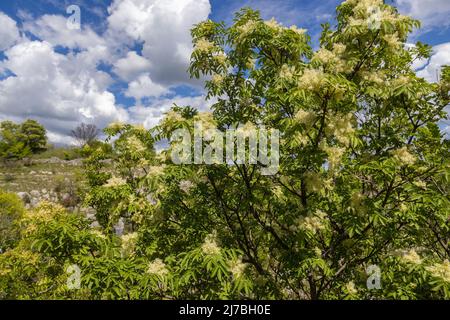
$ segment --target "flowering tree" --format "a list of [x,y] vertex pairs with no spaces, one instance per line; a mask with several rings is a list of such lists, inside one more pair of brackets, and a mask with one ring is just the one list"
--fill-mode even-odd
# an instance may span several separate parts
[[[102,151],[95,152],[85,164],[90,188],[85,202],[96,209],[100,228],[84,240],[99,244],[92,254],[83,256],[76,250],[65,258],[80,265],[82,272],[81,284],[89,298],[224,298],[283,299],[450,298],[449,227],[449,145],[440,132],[437,122],[445,117],[444,109],[449,103],[450,69],[444,67],[440,83],[429,83],[417,77],[411,67],[414,60],[429,57],[431,48],[424,44],[406,45],[407,36],[418,23],[380,0],[346,0],[337,9],[337,27],[324,26],[319,50],[313,51],[306,30],[281,25],[274,20],[264,22],[257,12],[247,9],[238,12],[231,27],[208,20],[192,28],[194,50],[189,71],[193,77],[206,76],[207,97],[216,99],[211,113],[201,113],[189,107],[174,107],[158,126],[149,131],[139,127],[117,123],[107,127],[106,132],[114,141],[114,160],[108,164]],[[204,130],[216,128],[223,132],[241,122],[244,131],[256,125],[279,130],[281,134],[279,170],[275,175],[262,175],[263,163],[173,164],[170,155],[180,142],[172,139],[168,149],[160,153],[154,151],[154,142],[171,136],[181,127],[193,134],[194,123],[201,123]],[[60,257],[61,252],[49,249],[44,245],[38,248],[43,256]],[[114,227],[120,220],[125,222],[124,235],[115,235]]]

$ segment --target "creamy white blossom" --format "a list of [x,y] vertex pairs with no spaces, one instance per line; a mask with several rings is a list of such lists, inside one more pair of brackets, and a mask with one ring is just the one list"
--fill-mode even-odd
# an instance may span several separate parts
[[300,76],[299,83],[299,88],[314,91],[318,91],[325,85],[326,81],[326,77],[323,71],[322,70],[312,69],[306,69],[301,77]]
[[163,165],[159,166],[151,166],[147,168],[147,174],[150,176],[159,176],[163,174],[165,166]]
[[148,264],[147,273],[152,274],[154,274],[160,276],[164,276],[168,274],[168,271],[165,264],[161,259],[158,258]]
[[347,283],[345,287],[346,287],[347,292],[352,295],[354,295],[358,293],[358,291],[353,281],[351,281]]
[[291,81],[295,74],[295,68],[290,66],[284,63],[280,70],[279,75],[280,79]]
[[217,54],[212,57],[221,65],[224,66],[227,64],[227,55],[225,53],[221,52]]
[[245,270],[246,266],[246,264],[242,262],[243,261],[239,258],[232,261],[229,264],[229,269],[232,274],[234,278],[238,278],[242,276]]
[[193,182],[188,180],[183,180],[179,182],[179,187],[183,192],[187,193],[191,192],[190,191],[194,186]]
[[313,125],[316,119],[317,118],[315,113],[310,111],[305,111],[307,110],[300,109],[295,115],[295,120],[302,124],[306,125],[308,127]]
[[450,264],[449,260],[446,259],[443,263],[436,263],[432,266],[426,267],[426,270],[430,272],[434,277],[440,278],[445,281],[445,282],[450,283]]
[[204,254],[209,255],[216,255],[220,254],[220,247],[218,246],[214,235],[211,234],[207,236],[204,242],[201,247],[202,250]]
[[415,163],[416,159],[415,156],[410,153],[409,152],[406,146],[399,149],[392,151],[392,154],[395,159],[403,164],[407,165],[411,165]]
[[421,257],[418,254],[414,249],[412,249],[408,251],[403,253],[401,257],[404,262],[415,264],[420,264],[422,261]]
[[110,178],[104,186],[105,187],[116,187],[121,186],[126,184],[126,180],[122,179],[123,178],[113,176],[113,177]]
[[385,41],[389,48],[394,49],[398,49],[402,44],[399,38],[397,33],[394,34],[386,35],[383,36],[383,40]]
[[139,153],[143,153],[147,150],[146,146],[142,143],[143,142],[136,137],[135,135],[131,136],[127,139],[127,146],[130,151]]
[[326,146],[322,149],[327,153],[330,169],[332,170],[336,169],[339,165],[341,161],[342,157],[345,152],[346,148],[334,147]]
[[222,75],[218,74],[214,74],[212,77],[212,81],[216,86],[220,86],[222,83],[224,79],[224,77]]
[[123,128],[125,124],[121,122],[113,122],[109,124],[107,128],[110,129],[117,131],[118,131],[122,129],[123,129]]
[[138,237],[138,234],[136,232],[127,234],[121,236],[122,246],[121,244],[121,249],[122,255],[127,256],[134,254],[135,249]]
[[304,35],[307,31],[307,29],[299,28],[295,25],[292,25],[289,29],[295,32],[300,35]]
[[317,232],[326,228],[326,215],[323,211],[317,210],[314,214],[306,216],[307,217],[301,217],[297,220],[298,222],[298,227],[302,230],[311,232],[314,234]]
[[328,120],[327,126],[325,130],[328,135],[333,136],[341,143],[347,147],[350,143],[350,138],[355,130],[352,124],[352,121],[354,117],[352,113],[349,113],[344,115],[340,114],[333,115],[328,117],[329,121]]
[[195,50],[197,51],[204,52],[208,52],[216,46],[205,38],[199,38],[195,43]]
[[237,28],[240,33],[239,39],[242,40],[244,39],[256,29],[258,24],[257,22],[253,20],[248,20],[244,25],[240,26]]
[[282,28],[282,25],[275,20],[275,18],[270,19],[272,20],[266,21],[264,22],[266,25],[272,29],[278,30]]

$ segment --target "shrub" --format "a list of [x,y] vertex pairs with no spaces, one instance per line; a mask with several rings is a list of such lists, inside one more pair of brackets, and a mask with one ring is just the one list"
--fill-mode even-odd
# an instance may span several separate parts
[[4,252],[9,248],[13,247],[15,243],[19,240],[19,227],[18,222],[22,217],[24,213],[24,208],[23,204],[21,200],[16,194],[8,193],[4,192],[0,190],[0,249]]

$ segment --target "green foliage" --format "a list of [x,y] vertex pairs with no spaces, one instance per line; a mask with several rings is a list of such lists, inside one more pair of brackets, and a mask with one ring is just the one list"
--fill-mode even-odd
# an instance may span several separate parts
[[24,208],[22,203],[20,199],[16,194],[6,193],[0,190],[0,248],[1,252],[3,252],[10,248],[14,247],[16,243],[19,239],[19,225],[18,223],[24,213]]
[[[450,299],[450,250],[449,143],[440,132],[438,124],[445,116],[444,108],[449,104],[449,69],[444,67],[440,82],[431,84],[416,76],[411,67],[415,59],[429,57],[430,47],[420,43],[414,48],[404,45],[409,34],[419,23],[380,1],[369,1],[381,10],[381,21],[371,22],[367,1],[347,0],[338,7],[336,29],[324,24],[320,49],[313,52],[307,32],[294,26],[286,29],[275,21],[263,21],[258,12],[246,8],[238,12],[231,27],[208,20],[192,28],[194,47],[189,70],[192,77],[211,76],[206,82],[207,97],[214,98],[213,112],[198,112],[193,108],[175,106],[158,125],[150,130],[128,124],[114,123],[104,130],[113,149],[90,149],[84,166],[89,189],[84,203],[94,208],[100,228],[94,230],[87,219],[67,213],[60,207],[45,203],[24,218],[20,243],[0,256],[0,290],[8,298],[64,297],[99,299]],[[170,139],[175,129],[186,128],[192,133],[194,122],[224,130],[238,123],[276,129],[281,132],[279,172],[271,176],[262,175],[263,164],[173,164],[169,156],[179,141],[171,140],[168,148],[159,153],[153,148],[159,140]],[[65,268],[73,263],[82,270],[80,290],[67,290]],[[381,271],[381,288],[372,291],[367,285],[367,266],[376,265]],[[115,234],[119,221],[124,221],[124,235]]]
[[15,160],[23,158],[31,154],[39,152],[45,149],[47,140],[46,135],[46,129],[35,120],[27,120],[20,125],[9,121],[4,121],[0,123],[0,158],[8,160],[9,159]]
[[24,144],[30,149],[32,153],[36,153],[45,149],[47,141],[45,128],[40,124],[37,121],[28,119],[21,124],[20,130]]

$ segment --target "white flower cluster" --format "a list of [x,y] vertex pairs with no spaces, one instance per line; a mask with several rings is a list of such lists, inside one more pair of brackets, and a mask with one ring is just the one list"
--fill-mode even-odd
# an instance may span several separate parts
[[106,239],[105,233],[104,235],[100,230],[94,229],[89,231],[91,232],[90,233],[93,235],[102,239]]
[[164,276],[168,274],[168,271],[165,264],[162,260],[158,258],[153,261],[148,265],[147,272],[149,274],[154,274],[160,276]]
[[345,287],[347,291],[350,295],[354,295],[358,293],[358,291],[353,281],[351,281],[347,283]]
[[257,22],[253,20],[248,20],[244,25],[240,26],[237,28],[239,32],[240,33],[239,38],[241,41],[243,40],[249,35],[256,29],[258,24]]
[[355,26],[360,27],[364,27],[368,29],[379,29],[383,21],[395,24],[408,18],[401,15],[396,12],[390,7],[383,6],[383,0],[348,0],[343,3],[352,6],[352,11],[353,15],[349,19],[349,26],[351,27]]
[[208,52],[212,50],[215,46],[213,43],[204,38],[200,38],[195,42],[195,46],[194,50],[196,51],[203,52]]
[[143,143],[137,137],[133,135],[134,136],[130,136],[127,140],[127,146],[128,148],[131,152],[144,153],[147,149]]
[[238,278],[242,276],[245,270],[246,266],[246,264],[242,262],[243,261],[239,258],[232,261],[229,264],[229,269],[232,274],[234,278]]
[[415,163],[416,159],[408,150],[406,146],[399,149],[392,151],[392,154],[396,160],[405,165],[411,165]]
[[164,165],[160,165],[162,166],[152,166],[148,167],[147,172],[148,176],[159,176],[163,174],[164,172]]
[[284,63],[280,70],[279,74],[279,78],[283,80],[289,81],[292,80],[295,74],[295,68]]
[[450,264],[449,260],[446,260],[442,263],[436,263],[432,266],[426,267],[426,270],[430,272],[435,277],[443,279],[446,282],[450,283]]
[[354,117],[352,113],[349,113],[344,115],[340,114],[336,114],[335,116],[330,116],[329,121],[325,130],[327,134],[336,138],[336,140],[346,146],[349,146],[350,142],[350,136],[354,133],[355,129],[353,128],[352,121]]
[[122,179],[123,178],[112,176],[114,177],[110,178],[104,186],[105,187],[116,187],[121,186],[126,184],[126,180]]
[[321,192],[325,190],[323,189],[328,189],[330,188],[329,181],[327,181],[323,180],[319,173],[312,172],[308,172],[305,176],[305,180],[308,191],[313,192]]
[[194,186],[193,182],[188,180],[183,180],[179,182],[179,187],[183,192],[187,193],[191,192],[190,191]]
[[383,40],[385,41],[389,49],[395,50],[401,47],[402,43],[399,38],[398,35],[398,33],[394,33],[394,34],[385,35],[383,36]]
[[118,131],[122,129],[123,129],[124,125],[122,122],[113,122],[108,125],[108,129],[112,129],[113,130]]
[[364,71],[360,73],[360,74],[363,80],[380,85],[384,84],[384,83],[386,80],[385,75],[383,72],[379,71],[370,72],[366,71]]
[[181,114],[178,114],[180,113],[173,111],[175,110],[171,110],[165,114],[165,119],[163,120],[171,122],[176,122],[183,121],[184,119]]
[[227,55],[225,53],[221,52],[219,53],[214,55],[213,58],[222,66],[226,66],[227,64]]
[[401,87],[406,85],[410,83],[410,78],[406,76],[403,75],[393,80],[392,81],[392,87]]
[[211,234],[207,236],[204,242],[201,247],[202,250],[205,255],[216,255],[220,254],[220,247],[218,246],[214,235]]
[[121,246],[121,251],[123,256],[129,256],[133,254],[135,249],[138,237],[138,235],[135,231],[134,233],[131,233],[124,235],[121,236],[122,245]]
[[253,137],[257,136],[258,132],[258,128],[252,123],[251,122],[247,122],[247,123],[243,125],[239,125],[236,130],[236,136],[242,137],[246,138]]
[[343,57],[345,53],[346,49],[345,45],[341,43],[334,43],[332,51],[325,48],[320,48],[313,56],[312,60],[320,63],[323,65],[328,65],[333,66],[333,70],[339,73],[343,72],[344,73],[349,73],[353,71],[353,66],[347,62],[349,61]]
[[212,82],[213,82],[215,86],[221,86],[222,82],[223,82],[224,78],[222,75],[218,74],[214,74],[212,77]]
[[299,84],[298,82],[299,89],[314,91],[320,91],[322,87],[326,84],[326,76],[322,70],[312,69],[306,69],[303,73],[299,80]]
[[299,123],[305,125],[307,128],[312,126],[317,118],[315,113],[314,112],[306,111],[302,109],[300,109],[295,115],[295,120]]
[[413,249],[411,249],[408,251],[402,252],[401,257],[402,260],[407,263],[416,264],[421,264],[422,260],[418,253]]
[[304,35],[307,31],[308,30],[301,28],[296,27],[298,26],[293,25],[289,28],[289,29],[300,35]]
[[317,210],[314,214],[306,216],[307,217],[300,217],[298,220],[298,226],[301,230],[308,231],[314,234],[317,232],[326,228],[325,220],[326,218],[326,213],[323,212],[319,210]]
[[325,146],[321,148],[327,153],[329,166],[330,170],[334,170],[338,167],[341,162],[342,156],[343,156],[345,152],[345,148],[335,147]]
[[264,22],[267,27],[268,25],[268,27],[277,31],[281,29],[282,27],[282,25],[278,23],[275,19],[275,18],[270,19],[272,20],[266,21]]
[[196,124],[200,124],[203,131],[204,130],[217,129],[217,123],[214,118],[212,113],[210,112],[199,112],[194,118],[194,120]]

